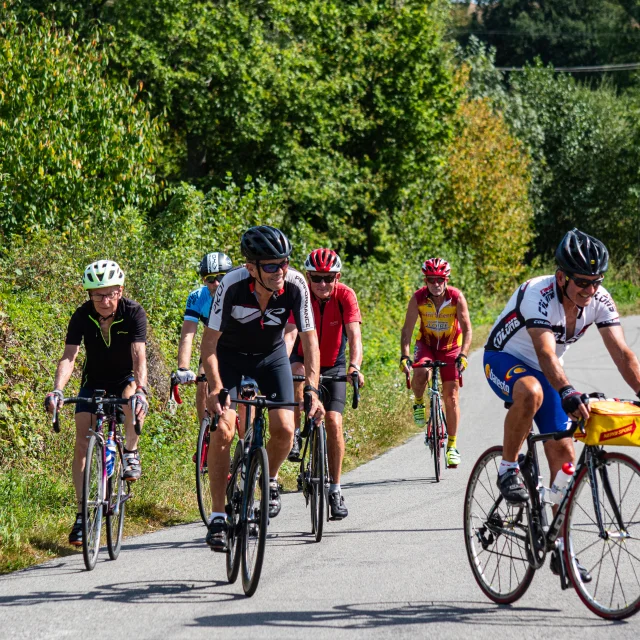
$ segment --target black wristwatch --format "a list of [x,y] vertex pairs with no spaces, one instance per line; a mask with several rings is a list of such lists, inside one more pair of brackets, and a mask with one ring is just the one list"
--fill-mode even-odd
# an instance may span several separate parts
[[315,393],[318,397],[320,397],[320,393],[318,389],[317,389],[311,385],[305,385],[303,390],[306,394],[306,392],[311,392]]
[[349,366],[349,368],[353,368],[358,372],[360,372],[360,367],[357,365],[353,363],[350,363]]

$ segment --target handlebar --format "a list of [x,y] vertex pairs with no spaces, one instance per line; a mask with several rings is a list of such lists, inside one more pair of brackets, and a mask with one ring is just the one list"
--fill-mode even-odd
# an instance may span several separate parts
[[[247,399],[239,398],[232,400],[237,404],[241,404],[247,406],[252,406],[269,409],[283,407],[290,407],[294,408],[298,406],[298,402],[285,402],[268,400],[265,396],[256,396],[256,399]],[[221,407],[224,407],[229,394],[229,390],[224,388],[220,390],[218,398],[219,403]],[[214,417],[212,430],[216,431],[220,417],[217,413]]]
[[[352,382],[353,388],[352,408],[357,410],[359,403],[360,396],[359,389],[360,389],[358,371],[354,371],[350,374],[340,375],[319,375],[320,384],[325,381],[330,382]],[[303,382],[307,379],[305,376],[297,375],[292,376],[294,382]],[[305,406],[305,412],[306,410],[306,404]]]
[[[429,360],[419,363],[415,363],[411,365],[411,369],[415,369],[426,368],[430,369],[435,370],[448,366],[456,366],[456,362],[451,362],[449,363],[441,361],[435,360]],[[411,389],[411,382],[409,370],[405,372],[406,379],[406,383],[407,389]],[[461,388],[463,383],[462,373],[460,370],[459,377],[459,382]]]
[[179,405],[183,403],[180,395],[178,391],[178,387],[182,384],[195,384],[207,381],[206,376],[204,373],[197,376],[194,381],[187,383],[181,383],[179,380],[176,372],[172,372],[170,378],[170,392],[169,401],[173,400]]
[[[129,404],[129,398],[105,397],[102,394],[106,392],[101,390],[97,390],[93,397],[71,397],[62,399],[63,405],[69,404],[88,403],[86,404],[96,405],[100,404],[105,405],[119,405],[123,406]],[[60,426],[57,400],[54,404],[52,415],[52,423],[55,434],[60,432]],[[139,422],[136,418],[135,423],[136,434],[140,435],[140,427]]]

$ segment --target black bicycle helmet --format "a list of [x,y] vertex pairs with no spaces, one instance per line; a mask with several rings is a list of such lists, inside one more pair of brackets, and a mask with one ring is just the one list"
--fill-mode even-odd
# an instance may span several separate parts
[[598,275],[607,271],[609,259],[608,250],[602,242],[593,237],[574,228],[566,234],[556,250],[555,257],[559,268],[566,273],[581,275]]
[[199,273],[202,278],[212,274],[225,273],[232,269],[233,267],[231,259],[225,254],[221,252],[213,252],[205,255],[202,259],[199,268]]
[[273,227],[264,225],[252,227],[243,234],[241,241],[241,251],[248,261],[257,261],[284,258],[288,257],[292,251],[292,245],[282,231]]

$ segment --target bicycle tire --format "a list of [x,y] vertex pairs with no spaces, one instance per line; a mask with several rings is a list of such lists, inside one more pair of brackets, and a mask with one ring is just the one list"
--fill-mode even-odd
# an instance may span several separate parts
[[246,504],[246,517],[242,524],[241,542],[242,554],[242,582],[245,595],[249,597],[255,593],[259,582],[263,563],[268,522],[269,494],[269,471],[267,455],[264,447],[260,447],[253,452],[250,463],[247,478],[245,482],[246,493],[244,497]]
[[195,471],[196,477],[196,490],[198,506],[201,518],[205,526],[208,526],[209,517],[213,510],[211,497],[207,463],[209,440],[210,436],[209,421],[204,419],[200,427],[198,437],[196,453]]
[[243,488],[242,483],[242,462],[244,450],[244,440],[238,440],[231,466],[231,472],[226,491],[227,501],[226,510],[229,523],[227,535],[227,542],[226,567],[228,580],[232,585],[236,581],[239,573],[241,557],[241,534],[240,519],[242,507]]
[[92,435],[89,440],[83,479],[82,515],[83,551],[83,556],[86,568],[91,571],[95,566],[99,552],[103,513],[104,490],[103,477],[104,470],[103,463],[103,445],[96,435]]
[[[526,517],[526,509],[524,505],[511,505],[503,502],[496,484],[499,460],[502,456],[502,446],[495,446],[484,452],[477,460],[471,472],[465,495],[464,510],[464,531],[467,556],[476,582],[487,597],[498,604],[509,604],[521,598],[530,586],[535,570],[528,561],[524,539],[528,534],[528,522],[523,523],[521,518]],[[487,520],[488,513],[496,503],[499,503],[491,518]],[[520,545],[516,542],[517,552],[513,549],[518,533],[522,539]],[[505,558],[511,558],[511,564],[500,567]]]
[[[595,517],[594,493],[586,465],[579,473],[571,489],[564,526],[564,558],[567,571],[577,594],[590,611],[602,618],[610,620],[621,620],[635,614],[640,608],[640,540],[637,535],[629,535],[628,531],[638,533],[640,529],[640,464],[625,454],[605,452],[604,457],[606,464],[596,470],[596,486],[595,490],[600,508],[603,525],[608,534],[607,539],[601,539]],[[574,560],[579,558],[581,564],[587,568],[593,577],[591,583],[583,583]],[[615,501],[627,530],[621,531],[611,503],[611,497]],[[609,595],[605,584],[612,582],[612,589]],[[609,484],[610,494],[605,487],[605,481]],[[620,567],[621,558],[625,559],[624,566]]]
[[130,484],[124,480],[124,475],[123,452],[120,443],[118,444],[113,474],[108,480],[108,502],[106,520],[107,546],[110,560],[116,560],[119,554],[121,549],[125,516],[126,501],[129,499],[130,491]]
[[440,417],[438,409],[438,400],[432,397],[430,413],[432,447],[434,462],[435,481],[439,483],[441,474],[441,462],[440,439],[439,435],[441,427],[440,422]]
[[320,542],[323,534],[324,520],[326,500],[325,473],[325,457],[324,424],[315,425],[312,432],[311,455],[311,468],[310,481],[311,487],[310,498],[311,514],[312,534],[314,534],[316,542]]

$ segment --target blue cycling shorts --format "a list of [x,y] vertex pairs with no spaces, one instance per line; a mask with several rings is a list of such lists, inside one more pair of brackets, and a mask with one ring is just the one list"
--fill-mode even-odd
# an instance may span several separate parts
[[551,385],[542,372],[523,363],[513,356],[503,352],[485,351],[483,361],[486,378],[491,388],[498,397],[505,402],[513,402],[512,392],[515,382],[520,378],[527,376],[533,376],[540,382],[543,392],[543,402],[534,419],[540,433],[549,433],[568,429],[571,423],[569,418],[562,408],[560,395]]

